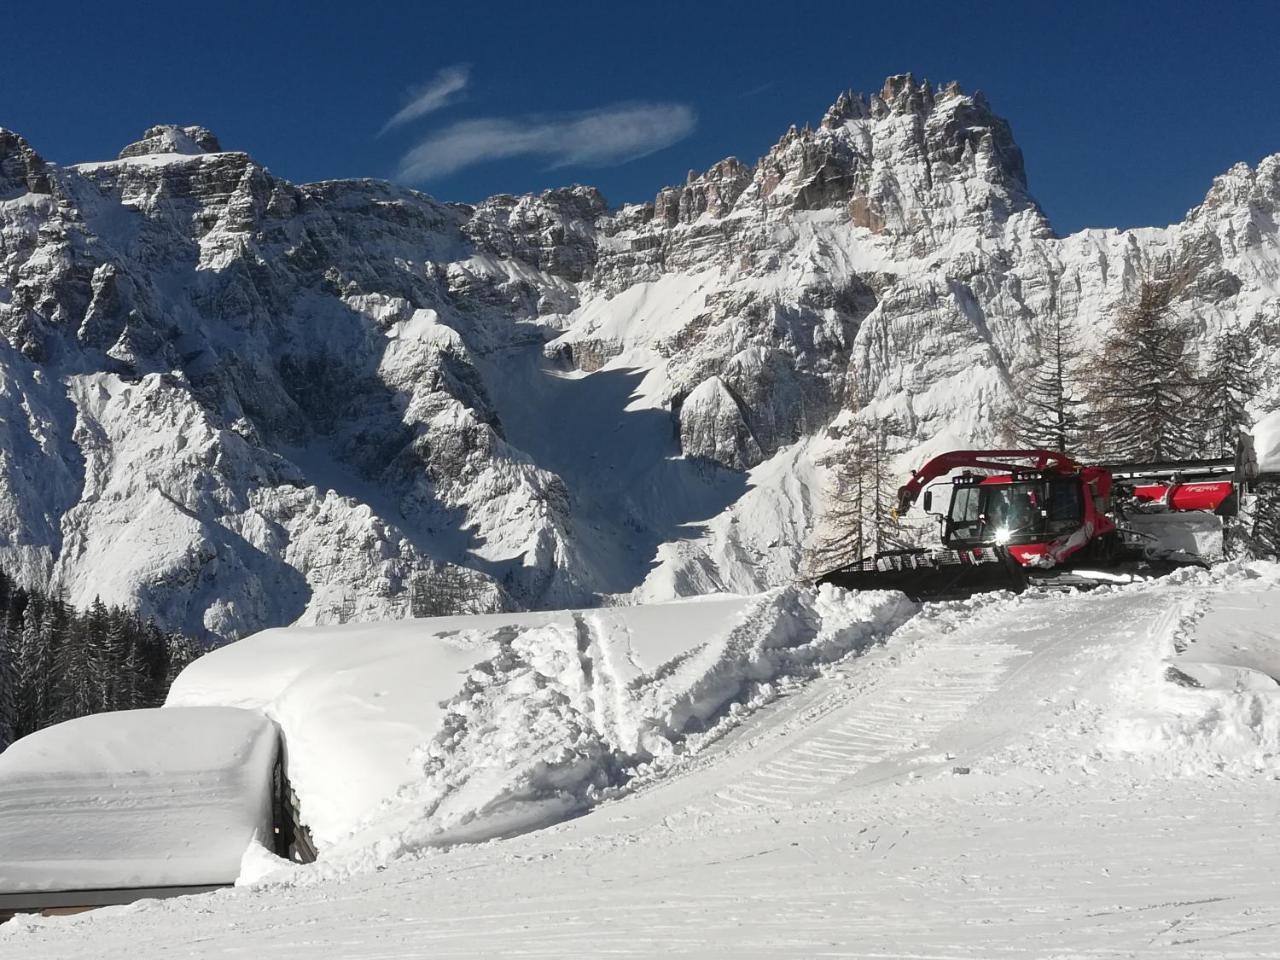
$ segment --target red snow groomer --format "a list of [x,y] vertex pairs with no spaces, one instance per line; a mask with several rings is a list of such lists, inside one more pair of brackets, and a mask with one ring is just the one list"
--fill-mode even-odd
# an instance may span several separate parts
[[[1033,585],[1089,587],[1167,573],[1179,566],[1207,563],[1222,556],[1223,518],[1237,514],[1240,493],[1258,476],[1251,443],[1243,442],[1234,458],[1126,464],[1082,465],[1063,453],[1046,450],[956,450],[928,460],[898,491],[896,515],[904,515],[923,493],[923,509],[939,520],[942,548],[886,551],[828,572],[817,581],[854,589],[897,589],[916,599],[955,599],[994,589],[1020,592]],[[945,513],[932,511],[933,483],[951,490]]]

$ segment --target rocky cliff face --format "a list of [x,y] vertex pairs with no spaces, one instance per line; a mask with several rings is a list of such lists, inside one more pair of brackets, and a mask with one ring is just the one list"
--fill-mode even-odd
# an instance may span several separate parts
[[413,585],[482,542],[488,553],[469,562],[484,607],[555,597],[559,572],[567,565],[563,484],[506,443],[465,335],[485,349],[499,322],[505,331],[565,281],[479,253],[462,229],[477,213],[379,183],[331,183],[299,188],[278,180],[243,154],[187,149],[211,141],[195,128],[164,129],[127,149],[119,162],[47,168],[18,137],[9,139],[5,159],[7,198],[3,204],[0,328],[5,334],[3,404],[6,408],[0,487],[5,518],[2,562],[29,580],[65,585],[73,598],[133,602],[169,624],[221,637],[300,617],[387,615],[406,608]]
[[1179,306],[1206,335],[1233,318],[1280,317],[1279,156],[1228,171],[1183,223],[1159,230],[1093,231],[1058,239],[1029,193],[1020,149],[982,97],[902,76],[871,97],[842,94],[815,128],[792,129],[753,167],[730,158],[641,204],[610,210],[595,189],[574,187],[464,207],[373,180],[290,185],[199,127],[155,126],[114,161],[62,167],[45,162],[20,136],[0,130],[0,563],[27,581],[65,586],[73,600],[134,604],[170,625],[222,639],[288,621],[404,615],[443,570],[461,566],[481,607],[537,606],[763,586],[794,575],[819,486],[813,461],[829,423],[846,408],[901,417],[921,450],[989,439],[1012,375],[1031,362],[1051,296],[1090,339],[1098,337],[1138,276],[1163,258],[1191,264],[1196,277]]

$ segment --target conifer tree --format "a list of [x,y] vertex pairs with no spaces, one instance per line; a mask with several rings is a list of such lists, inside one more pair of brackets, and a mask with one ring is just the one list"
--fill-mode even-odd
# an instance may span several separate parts
[[72,621],[64,617],[62,602],[55,600],[47,605],[46,625],[42,632],[42,641],[52,649],[57,672],[55,691],[57,703],[56,718],[62,720],[83,716],[97,711],[101,708],[100,679],[95,671],[94,656],[87,639],[86,625],[82,619]]
[[1180,276],[1143,279],[1131,300],[1125,304],[1090,373],[1089,399],[1098,416],[1098,442],[1107,460],[1158,461],[1191,457],[1200,446],[1200,419],[1195,408],[1197,385],[1191,355],[1190,328],[1173,314],[1173,302],[1184,285]]
[[1077,333],[1066,321],[1054,299],[1041,329],[1038,354],[1034,362],[1015,383],[1008,432],[1015,446],[1030,449],[1048,449],[1072,453],[1080,451],[1092,429],[1085,400],[1086,389],[1081,371],[1081,350]]
[[807,566],[816,574],[853,562],[875,552],[902,545],[901,533],[893,514],[896,491],[900,481],[893,469],[894,460],[902,451],[900,440],[903,428],[894,417],[872,423],[856,420],[838,449],[820,463],[830,470],[830,479],[817,537],[809,552]]
[[161,705],[174,676],[198,655],[198,649],[188,638],[166,635],[155,624],[97,600],[82,614],[71,608],[59,593],[51,597],[37,590],[26,592],[0,571],[0,751],[11,741],[51,724],[97,711]]
[[1262,384],[1258,368],[1256,333],[1252,328],[1235,325],[1226,328],[1214,338],[1200,384],[1200,397],[1197,405],[1205,416],[1203,454],[1212,457],[1227,457],[1235,454],[1240,432],[1245,431],[1253,424],[1247,406],[1258,397]]
[[[163,683],[163,691],[167,691],[180,672],[188,665],[195,660],[198,655],[194,646],[188,638],[179,634],[171,634],[166,637],[166,666]],[[163,699],[163,692],[159,696]]]
[[12,582],[0,571],[0,752],[16,738],[16,731],[19,721],[20,696],[19,691],[18,660],[20,644],[20,635],[10,629],[10,623],[7,614],[12,597]]
[[808,565],[812,573],[818,574],[854,561],[868,555],[867,521],[868,517],[867,505],[872,484],[867,466],[871,457],[870,435],[864,424],[858,422],[837,451],[822,460],[819,465],[830,471],[818,539],[811,548]]
[[19,706],[17,662],[18,644],[10,632],[6,620],[0,620],[0,751],[4,750],[16,737],[16,733],[20,720],[18,714]]
[[20,666],[21,680],[25,696],[24,709],[20,731],[23,735],[50,723],[56,702],[55,687],[56,669],[54,659],[54,651],[47,633],[48,623],[44,598],[34,593],[27,602],[21,628]]
[[872,430],[870,475],[871,485],[871,501],[872,543],[876,552],[903,546],[901,531],[896,516],[897,491],[903,479],[894,471],[895,459],[905,451],[900,438],[903,431],[901,423],[895,418],[891,417],[877,422]]
[[167,683],[169,672],[169,655],[168,638],[153,620],[147,620],[142,626],[139,636],[139,647],[142,666],[142,692],[143,702],[148,704],[162,701],[168,687]]
[[131,617],[122,610],[116,609],[109,613],[107,627],[107,646],[109,653],[109,665],[113,680],[110,700],[106,705],[106,709],[132,709],[143,705],[142,694],[143,667],[138,654],[138,643],[130,622]]
[[90,709],[94,711],[110,709],[114,698],[114,688],[115,679],[108,636],[109,612],[99,596],[95,596],[93,603],[78,624],[78,645],[83,648],[82,653],[90,695]]

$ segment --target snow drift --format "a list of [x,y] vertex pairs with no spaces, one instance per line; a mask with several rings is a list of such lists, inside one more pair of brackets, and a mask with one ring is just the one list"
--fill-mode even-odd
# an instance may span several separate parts
[[272,629],[220,649],[195,662],[174,682],[169,707],[216,703],[258,708],[277,721],[284,735],[289,775],[306,822],[326,859],[348,865],[381,863],[422,847],[478,840],[529,830],[565,818],[682,751],[691,733],[708,729],[737,704],[761,703],[773,694],[773,683],[858,649],[891,631],[917,608],[898,595],[789,587],[750,597],[724,597],[628,608],[443,618],[361,625]]
[[1172,578],[1190,584],[1210,582],[1216,589],[1211,603],[1189,599],[1173,602],[1132,652],[1132,666],[1118,674],[1116,701],[1125,705],[1111,721],[1104,747],[1112,754],[1134,757],[1169,776],[1213,776],[1226,772],[1280,775],[1280,644],[1280,566],[1273,563],[1225,563],[1208,572],[1187,571]]

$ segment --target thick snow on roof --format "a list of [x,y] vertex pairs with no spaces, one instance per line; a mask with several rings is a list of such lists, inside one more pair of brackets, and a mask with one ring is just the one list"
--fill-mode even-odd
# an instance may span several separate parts
[[500,616],[444,620],[283,628],[264,631],[205,655],[180,675],[170,691],[167,706],[223,704],[264,710],[278,721],[285,736],[288,775],[314,837],[323,844],[344,834],[378,802],[412,778],[408,762],[412,749],[434,735],[440,723],[443,702],[458,691],[471,666],[496,652],[489,634],[518,622],[515,618]]
[[279,723],[284,737],[288,772],[304,820],[323,852],[378,863],[424,846],[492,837],[544,825],[575,813],[620,779],[618,771],[670,756],[688,729],[702,725],[730,702],[756,696],[761,685],[869,642],[915,609],[895,594],[844,595],[832,590],[787,588],[752,597],[726,597],[626,608],[460,617],[264,631],[200,658],[176,680],[169,705],[218,703],[262,709]]
[[258,832],[264,839],[271,826],[271,779],[278,739],[274,725],[256,712],[222,707],[175,710],[136,710],[94,715],[58,724],[19,740],[0,756],[0,893],[231,883],[237,878],[243,854]]

